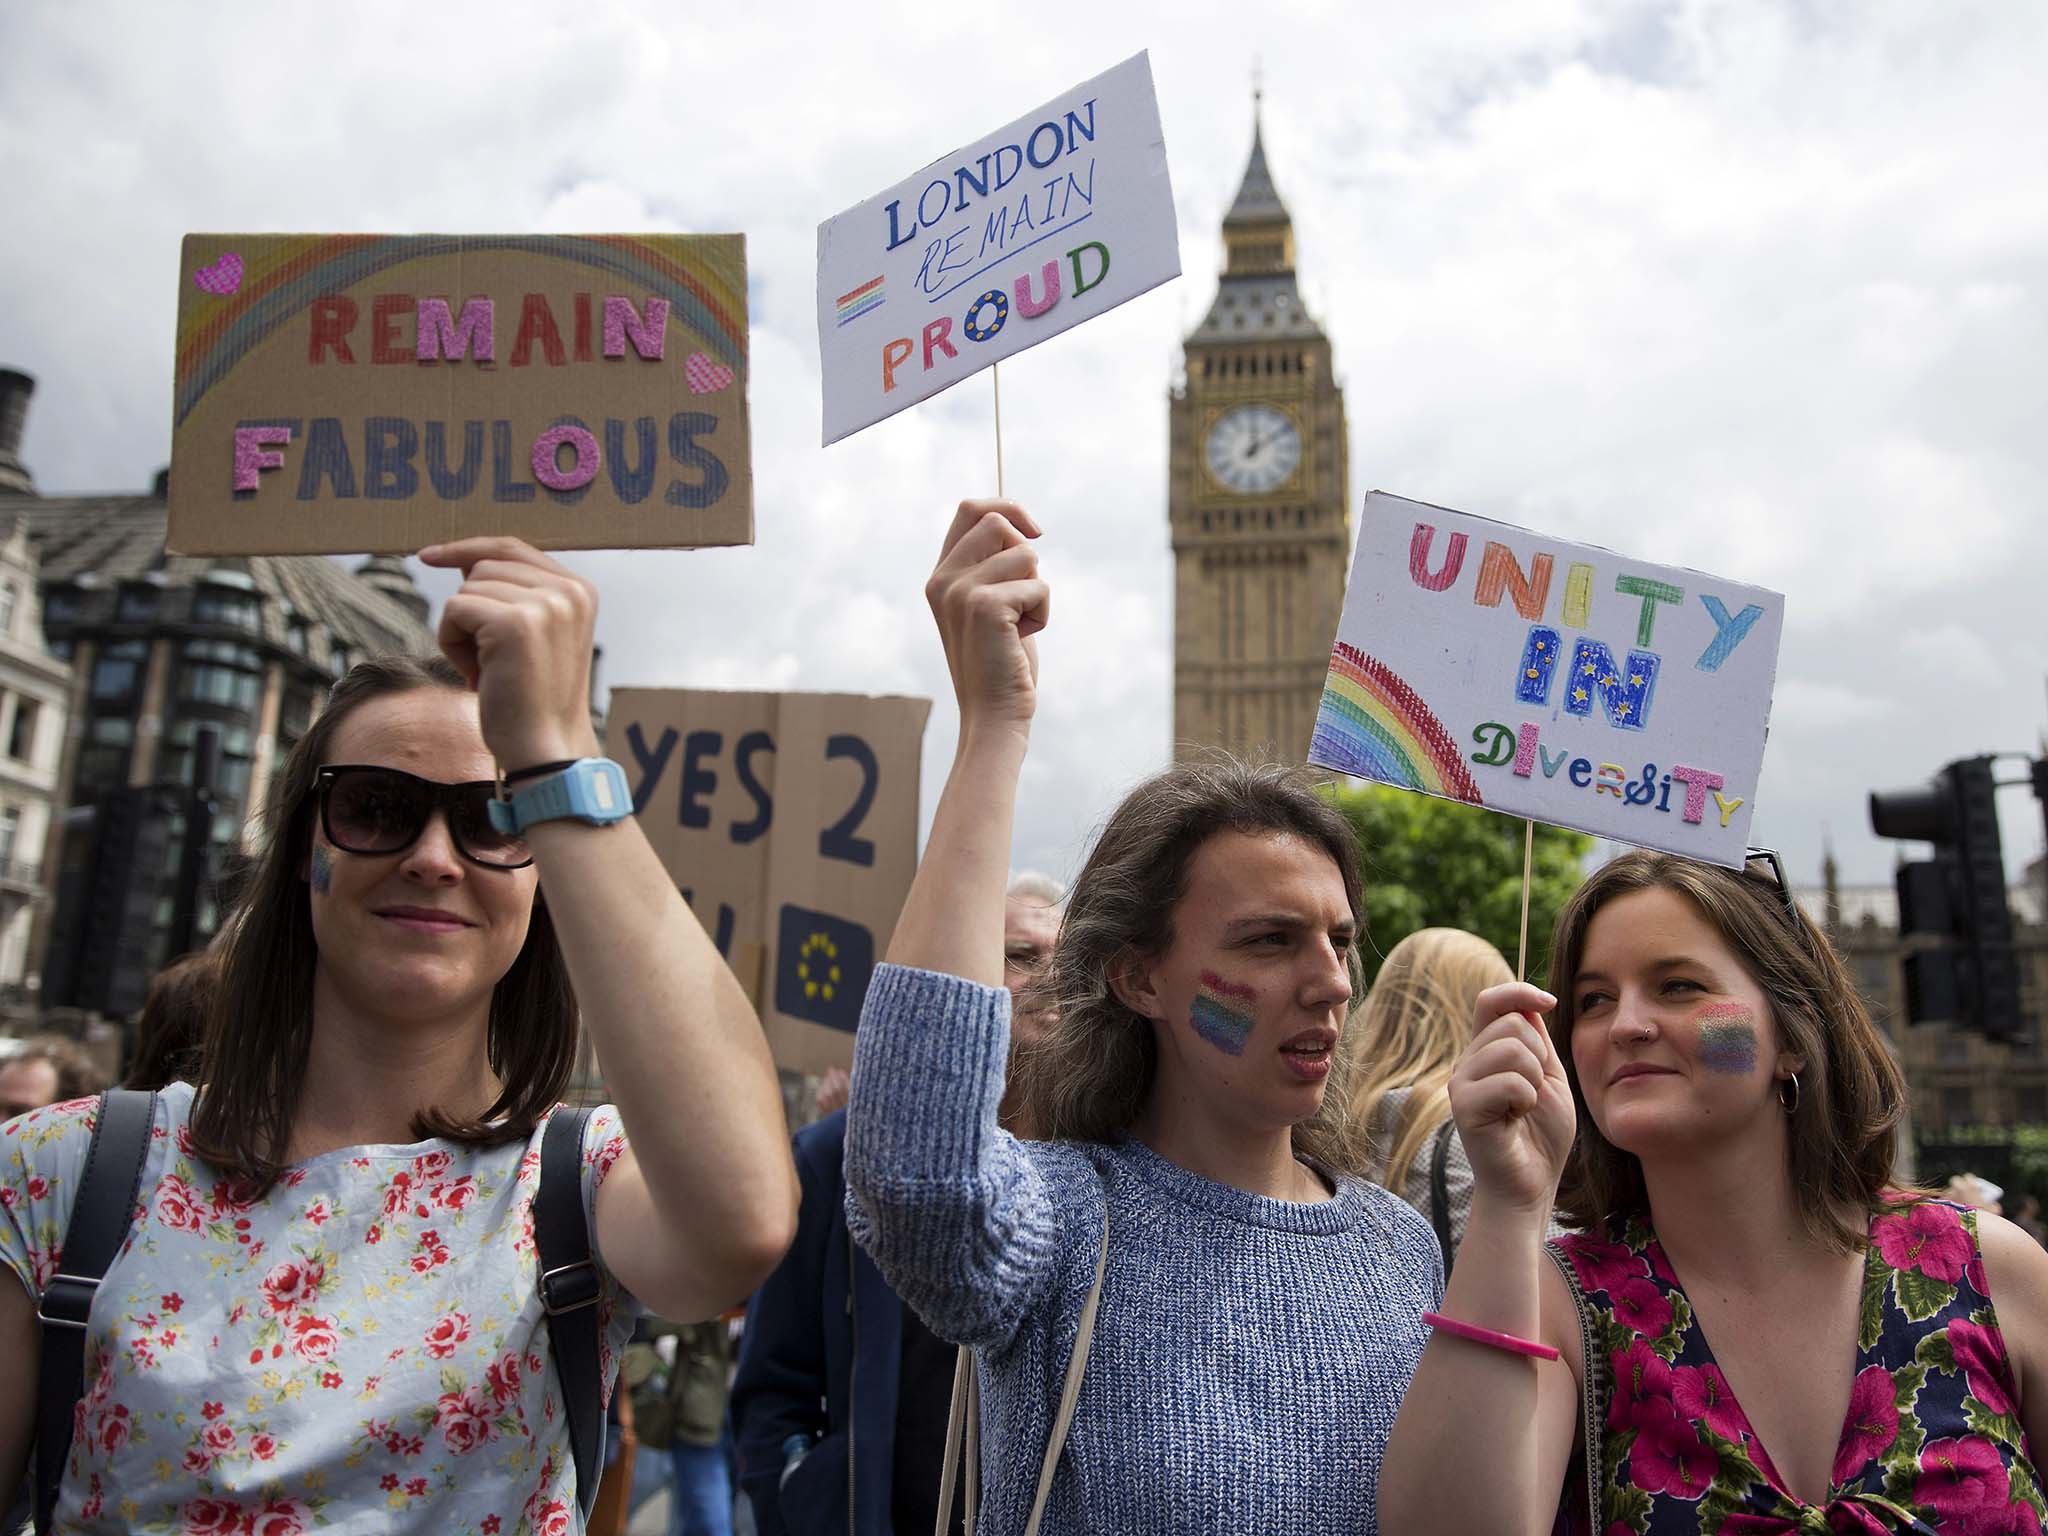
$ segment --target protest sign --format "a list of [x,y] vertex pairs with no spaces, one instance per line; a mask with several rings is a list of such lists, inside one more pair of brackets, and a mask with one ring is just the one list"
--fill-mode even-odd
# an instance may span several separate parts
[[930,701],[898,696],[620,688],[611,695],[607,737],[633,788],[635,810],[651,843],[757,1005],[779,1066],[812,1073],[850,1065],[854,1033],[871,972],[884,953],[915,868],[921,744]]
[[1767,730],[1783,617],[1781,595],[1682,568],[1660,566],[1374,491],[1364,503],[1358,545],[1308,760],[1343,772],[1737,868],[1743,860]]
[[676,547],[752,542],[745,248],[742,236],[193,235],[183,241],[167,542],[180,554],[410,552],[430,543],[485,533],[518,535],[543,548]]
[[819,226],[817,300],[824,397],[823,439],[828,445],[1178,275],[1177,224],[1148,56],[1143,52]]

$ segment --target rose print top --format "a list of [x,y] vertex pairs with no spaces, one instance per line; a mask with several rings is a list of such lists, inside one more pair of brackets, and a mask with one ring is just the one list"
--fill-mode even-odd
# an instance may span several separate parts
[[[60,1532],[134,1531],[283,1536],[317,1527],[363,1532],[432,1531],[438,1536],[560,1536],[578,1526],[574,1468],[536,1282],[531,1206],[538,1184],[541,1128],[528,1141],[484,1150],[443,1141],[344,1148],[292,1167],[268,1194],[251,1203],[189,1150],[190,1084],[163,1089],[141,1183],[143,1210],[97,1292],[87,1341],[82,1403],[54,1523]],[[0,1126],[0,1258],[34,1294],[56,1269],[98,1102],[88,1099],[32,1112]],[[614,1109],[592,1115],[584,1149],[584,1208],[626,1146]],[[609,1384],[636,1309],[607,1270],[599,1304],[602,1377]]]
[[[1855,1378],[1824,1507],[1803,1505],[1790,1495],[1725,1379],[1648,1222],[1613,1220],[1601,1231],[1558,1239],[1590,1307],[1594,1347],[1604,1349],[1609,1363],[1604,1409],[1601,1535],[1815,1536],[1920,1531],[1949,1536],[2040,1536],[2043,1492],[2018,1415],[2015,1383],[1988,1290],[1972,1209],[1901,1195],[1878,1210],[1869,1227]],[[1582,1509],[1584,1473],[1575,1462],[1566,1500]]]

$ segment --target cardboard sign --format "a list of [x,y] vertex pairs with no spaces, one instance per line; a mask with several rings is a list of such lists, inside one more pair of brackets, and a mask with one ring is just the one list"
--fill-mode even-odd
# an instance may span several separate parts
[[819,226],[817,299],[824,395],[823,440],[828,445],[1179,275],[1177,224],[1148,56],[1143,52]]
[[1358,547],[1308,760],[1343,772],[1733,867],[1742,865],[1767,731],[1783,617],[1781,595],[1682,568],[1660,566],[1374,491],[1364,503]]
[[410,552],[430,543],[491,532],[518,535],[543,548],[668,547],[752,542],[745,248],[742,236],[559,236],[187,235],[181,266],[168,546],[181,554]]
[[612,693],[606,737],[614,756],[626,766],[642,828],[704,925],[755,1001],[779,1066],[812,1074],[851,1063],[853,1037],[871,971],[885,951],[915,868],[921,743],[930,701],[898,696],[623,689]]

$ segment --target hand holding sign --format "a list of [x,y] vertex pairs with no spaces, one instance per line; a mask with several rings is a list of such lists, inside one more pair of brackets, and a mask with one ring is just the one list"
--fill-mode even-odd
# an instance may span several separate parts
[[600,755],[590,719],[590,662],[597,601],[594,587],[520,539],[477,538],[421,550],[423,564],[461,570],[465,583],[446,603],[436,639],[477,691],[483,737],[502,769],[512,773],[538,764]]
[[1036,550],[1026,541],[1039,535],[1038,524],[1014,502],[962,501],[943,544],[940,560],[926,586],[926,596],[937,620],[960,708],[963,739],[975,727],[993,725],[1027,729],[1035,709],[1038,660],[1033,636],[1049,621],[1050,588],[1038,574]]

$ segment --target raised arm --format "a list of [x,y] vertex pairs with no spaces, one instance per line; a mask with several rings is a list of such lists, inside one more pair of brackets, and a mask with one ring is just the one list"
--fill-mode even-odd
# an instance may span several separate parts
[[849,1224],[889,1281],[943,1338],[992,1345],[1007,1335],[1055,1261],[1062,1228],[1054,1190],[997,1119],[1006,1070],[1009,997],[1002,987],[1004,906],[1016,787],[1035,703],[1037,662],[1032,635],[1045,624],[1049,597],[1029,542],[1038,526],[1012,503],[962,502],[926,591],[940,631],[961,710],[955,761],[884,966],[871,984],[857,1037],[845,1159]]
[[[597,1244],[612,1272],[652,1311],[680,1321],[708,1319],[746,1296],[772,1270],[794,1234],[798,1193],[774,1066],[756,1013],[632,817],[602,828],[567,819],[540,823],[529,831],[544,898],[631,1148],[598,1189]],[[423,562],[462,570],[465,584],[444,608],[441,646],[477,689],[485,741],[505,771],[597,754],[589,713],[589,669],[596,600],[590,585],[515,538],[480,538],[422,550]]]
[[1577,1399],[1575,1314],[1565,1287],[1541,1252],[1549,1210],[1573,1138],[1574,1116],[1569,1083],[1547,1032],[1534,1018],[1556,1000],[1530,985],[1515,983],[1486,990],[1476,1003],[1474,1039],[1450,1080],[1451,1103],[1474,1176],[1473,1202],[1441,1312],[1447,1318],[1558,1348],[1566,1358],[1548,1363],[1436,1331],[1402,1404],[1382,1467],[1378,1506],[1382,1529],[1426,1536],[1484,1531],[1502,1536],[1540,1536],[1551,1528],[1572,1448]]

